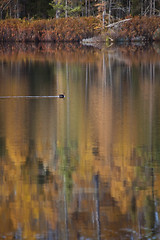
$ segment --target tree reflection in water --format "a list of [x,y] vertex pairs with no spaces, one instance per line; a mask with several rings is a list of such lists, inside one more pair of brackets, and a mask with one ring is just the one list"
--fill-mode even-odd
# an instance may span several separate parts
[[124,46],[98,49],[90,47],[65,45],[42,44],[38,46],[30,45],[22,45],[18,47],[14,45],[0,46],[0,96],[46,96],[65,93],[66,99],[0,99],[0,216],[0,238],[17,239],[146,239],[153,239],[159,236],[159,213],[160,209],[159,196],[160,166],[159,162],[160,152],[160,118],[159,107],[160,85],[159,81],[160,69],[160,61],[159,48],[155,46],[142,47],[132,46]]

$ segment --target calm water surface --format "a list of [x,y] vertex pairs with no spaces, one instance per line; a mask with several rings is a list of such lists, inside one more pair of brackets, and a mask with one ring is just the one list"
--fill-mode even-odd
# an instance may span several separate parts
[[114,47],[107,49],[97,49],[92,47],[43,45],[37,47],[28,45],[17,46],[0,46],[0,96],[52,96],[65,93],[65,99],[53,98],[0,98],[0,239],[53,240],[91,240],[160,239],[160,88],[160,47],[154,46],[145,48],[133,46],[127,47]]

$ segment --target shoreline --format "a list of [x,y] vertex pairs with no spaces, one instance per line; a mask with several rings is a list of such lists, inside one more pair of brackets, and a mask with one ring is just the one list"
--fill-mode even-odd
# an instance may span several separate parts
[[97,30],[95,30],[95,26],[98,24],[98,20],[93,17],[82,17],[80,18],[67,18],[51,19],[31,20],[21,19],[9,19],[0,21],[0,42],[26,42],[24,43],[33,42],[37,43],[42,42],[80,42],[84,38],[92,37],[100,32]]
[[103,30],[98,27],[102,23],[95,17],[79,17],[75,18],[71,17],[67,18],[51,19],[29,20],[23,19],[9,19],[0,21],[0,43],[7,43],[9,42],[14,43],[37,43],[41,42],[48,43],[77,43],[87,43],[114,42],[123,43],[140,42],[149,43],[155,41],[160,41],[160,17],[140,17],[136,16],[131,18],[127,21],[125,19],[106,26],[106,29]]

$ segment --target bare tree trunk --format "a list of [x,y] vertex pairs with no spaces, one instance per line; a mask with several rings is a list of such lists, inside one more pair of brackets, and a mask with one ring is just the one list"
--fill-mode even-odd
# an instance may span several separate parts
[[[59,15],[60,13],[58,9],[56,11],[56,18],[59,18]],[[57,4],[59,2],[57,1],[54,3]]]
[[153,15],[155,15],[155,0],[153,0]]
[[56,10],[56,18],[59,18],[59,10]]
[[109,15],[108,24],[110,24],[111,18],[111,12],[112,0],[110,0],[109,3]]
[[16,7],[16,18],[19,18],[19,4],[18,0],[17,0]]
[[82,0],[80,0],[81,4],[81,7],[82,11],[81,12],[83,18],[84,15],[84,10],[82,6]]
[[90,16],[90,0],[88,0],[88,16]]
[[106,8],[106,1],[104,0],[102,0],[102,26],[103,30],[105,26],[105,22]]
[[143,16],[143,0],[141,0],[141,16]]
[[85,0],[85,13],[87,17],[88,15],[88,9],[87,2],[88,4],[87,0]]
[[152,15],[153,11],[153,9],[152,0],[150,0],[150,17]]
[[65,1],[65,18],[67,18],[68,14],[67,9],[68,5],[68,1],[66,0]]
[[1,7],[1,21],[3,17],[3,9]]
[[144,14],[146,17],[147,13],[147,9],[148,5],[147,0],[144,0]]
[[131,12],[131,4],[130,0],[128,0],[128,14],[132,13]]

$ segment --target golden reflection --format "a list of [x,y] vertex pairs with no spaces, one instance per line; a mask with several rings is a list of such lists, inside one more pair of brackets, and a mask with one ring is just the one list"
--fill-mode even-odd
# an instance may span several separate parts
[[[151,229],[157,224],[153,214],[159,214],[159,206],[157,202],[160,196],[159,185],[160,178],[159,169],[159,139],[160,135],[159,120],[159,97],[160,85],[156,78],[160,72],[156,65],[160,63],[160,57],[152,48],[143,52],[136,47],[105,50],[88,49],[81,47],[72,49],[72,51],[58,47],[46,48],[42,45],[40,49],[32,52],[25,48],[23,54],[13,47],[11,52],[3,53],[0,58],[0,94],[4,96],[27,95],[59,93],[65,93],[66,99],[0,99],[0,152],[1,156],[0,167],[1,174],[0,185],[0,237],[26,239],[37,239],[37,235],[45,240],[49,233],[64,240],[69,235],[71,240],[83,236],[87,238],[96,239],[101,235],[106,239],[119,239],[119,234],[124,237],[128,228],[136,234],[146,235],[144,228]],[[45,81],[39,72],[46,62],[46,76]],[[140,54],[144,54],[146,58],[139,58]]]

